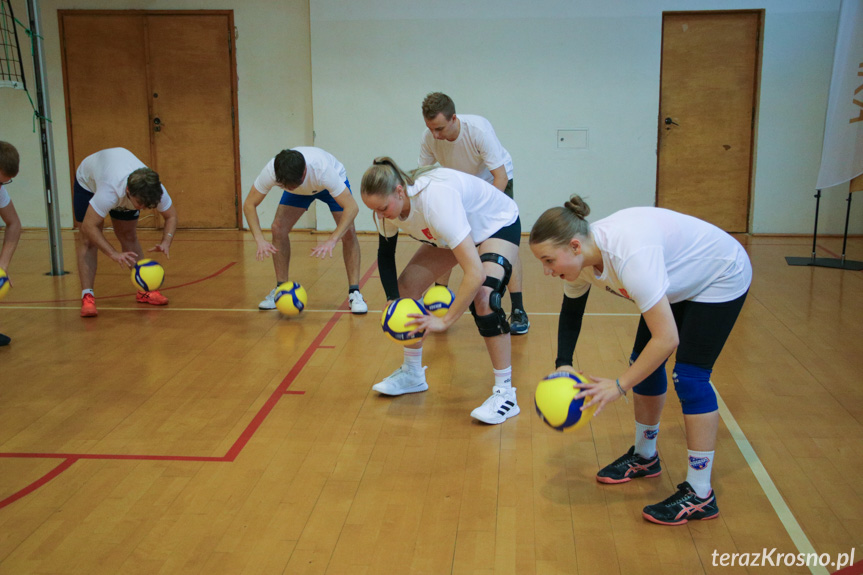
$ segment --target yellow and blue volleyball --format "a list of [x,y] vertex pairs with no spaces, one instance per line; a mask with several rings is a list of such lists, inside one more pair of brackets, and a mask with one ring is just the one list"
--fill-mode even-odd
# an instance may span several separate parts
[[412,314],[416,314],[429,315],[420,302],[410,298],[400,298],[390,303],[384,310],[382,314],[381,321],[382,329],[386,336],[392,340],[403,345],[407,345],[419,342],[423,336],[423,332],[419,332],[409,337],[409,333],[415,329],[415,327],[405,325],[416,318],[407,317]]
[[307,291],[298,283],[289,281],[278,286],[274,295],[276,307],[283,315],[290,316],[295,316],[301,314],[307,303]]
[[7,274],[1,267],[0,270],[0,301],[6,296],[8,291],[12,288]]
[[136,262],[132,270],[131,275],[132,283],[139,289],[146,292],[155,291],[159,289],[163,283],[165,274],[164,269],[159,263],[152,259],[143,259]]
[[422,303],[426,310],[433,315],[439,317],[444,317],[452,305],[454,298],[454,294],[447,286],[439,285],[435,285],[428,290],[424,295]]
[[580,390],[573,386],[577,383],[589,383],[585,376],[562,372],[558,372],[541,380],[537,386],[535,394],[535,406],[537,414],[550,428],[563,432],[574,431],[587,425],[596,410],[594,406],[582,412],[581,407],[591,398],[574,399]]

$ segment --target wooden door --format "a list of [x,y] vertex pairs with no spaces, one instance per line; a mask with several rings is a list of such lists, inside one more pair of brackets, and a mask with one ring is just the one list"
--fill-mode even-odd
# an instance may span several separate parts
[[146,68],[146,32],[144,19],[115,15],[91,15],[84,13],[69,17],[61,17],[64,53],[64,70],[71,176],[73,180],[76,168],[85,157],[100,150],[115,147],[126,147],[146,164],[152,167],[148,107],[148,92]]
[[657,178],[657,205],[692,215],[708,221],[729,232],[748,232],[749,217],[754,125],[755,118],[761,20],[761,11],[731,12],[666,13],[663,17],[663,28]]
[[[116,146],[126,147],[159,174],[178,209],[180,228],[238,228],[240,191],[235,116],[236,99],[231,16],[229,12],[118,13],[114,12],[60,11],[64,53],[64,73],[67,95],[67,116],[72,177],[79,162],[93,151]],[[143,213],[139,227],[161,226],[161,218],[149,218]],[[103,99],[122,103],[114,106],[102,106]]]

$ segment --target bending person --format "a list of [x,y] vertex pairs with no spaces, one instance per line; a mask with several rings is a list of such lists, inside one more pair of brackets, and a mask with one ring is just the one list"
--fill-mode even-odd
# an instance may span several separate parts
[[[444,317],[425,315],[415,319],[416,331],[444,332],[470,308],[480,334],[484,339],[494,372],[492,395],[470,415],[488,424],[498,424],[520,413],[512,382],[510,327],[500,302],[520,243],[521,224],[516,203],[482,179],[447,168],[420,168],[410,173],[403,172],[391,158],[383,157],[376,160],[363,176],[361,191],[363,202],[376,214],[379,234],[378,263],[382,283],[388,300],[404,297],[418,299],[437,277],[459,264],[465,275],[449,310]],[[422,363],[422,342],[405,347],[403,365],[372,389],[386,395],[399,395],[428,390]],[[422,243],[400,275],[396,274],[395,254],[399,229]]]
[[530,234],[530,248],[543,265],[545,274],[564,279],[564,297],[559,320],[557,367],[570,368],[591,284],[636,303],[641,314],[628,369],[615,377],[591,377],[577,397],[591,396],[585,407],[596,405],[598,415],[604,407],[633,390],[635,422],[635,445],[622,456],[599,471],[597,481],[607,484],[621,484],[640,477],[657,477],[662,471],[656,446],[660,419],[667,391],[666,359],[677,350],[673,376],[676,393],[682,404],[689,453],[687,479],[677,486],[677,492],[663,501],[643,508],[643,518],[659,524],[676,525],[695,519],[713,519],[719,512],[711,481],[719,416],[716,395],[710,383],[710,374],[743,306],[753,276],[749,258],[740,243],[719,228],[693,217],[660,208],[644,207],[624,209],[592,224],[588,224],[589,206],[577,195],[563,206],[548,210],[539,217]]

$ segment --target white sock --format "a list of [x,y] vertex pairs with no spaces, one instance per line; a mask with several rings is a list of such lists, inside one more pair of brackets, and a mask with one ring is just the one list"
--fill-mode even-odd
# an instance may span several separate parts
[[414,349],[405,347],[404,350],[404,357],[403,366],[411,371],[422,371],[422,348]]
[[636,421],[635,442],[635,453],[641,457],[649,459],[654,457],[657,451],[656,449],[659,424],[653,425],[648,425],[642,424]]
[[89,294],[94,296],[94,290],[92,289],[85,289],[83,290],[82,291],[81,297],[83,300],[84,295]]
[[504,369],[500,370],[494,369],[495,387],[501,387],[509,389],[513,388],[512,387],[512,367],[510,366]]
[[711,490],[711,475],[713,462],[715,451],[706,452],[689,450],[687,481],[696,493],[700,499],[706,498]]

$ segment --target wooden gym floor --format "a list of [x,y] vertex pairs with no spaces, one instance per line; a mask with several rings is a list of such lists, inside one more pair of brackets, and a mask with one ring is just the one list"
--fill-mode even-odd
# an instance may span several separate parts
[[[380,333],[379,314],[384,298],[375,266],[376,236],[361,235],[363,290],[371,311],[362,318],[346,313],[346,283],[341,256],[323,262],[306,256],[319,236],[294,233],[292,274],[310,293],[309,309],[294,320],[255,308],[274,282],[271,262],[255,262],[255,243],[247,232],[179,232],[166,265],[167,308],[136,305],[128,273],[103,257],[97,279],[98,319],[80,319],[73,233],[63,232],[66,276],[51,278],[46,233],[25,231],[11,270],[15,288],[0,305],[0,330],[14,339],[0,354],[0,574],[191,573],[338,574],[466,573],[567,574],[832,573],[838,566],[744,567],[718,564],[723,553],[827,554],[832,562],[853,551],[863,561],[863,379],[863,276],[860,272],[786,266],[785,255],[808,256],[811,238],[744,238],[756,273],[748,301],[713,375],[722,410],[714,478],[721,514],[717,520],[665,528],[642,520],[641,508],[669,496],[685,477],[685,444],[679,402],[671,395],[662,422],[659,445],[665,471],[660,477],[612,487],[595,482],[594,473],[633,443],[632,405],[617,400],[585,430],[563,435],[546,428],[532,411],[535,383],[553,369],[561,289],[522,245],[530,334],[512,339],[514,372],[522,414],[499,426],[485,426],[468,417],[491,390],[490,363],[470,316],[425,343],[429,392],[397,398],[381,397],[370,388],[399,365],[402,351]],[[637,321],[634,305],[602,293],[592,294],[576,356],[580,370],[612,376],[625,367]],[[403,237],[398,253],[401,266],[419,244]],[[820,240],[819,257],[840,251],[840,239]],[[848,248],[850,259],[863,259],[863,239],[853,239]],[[155,244],[155,232],[142,232],[145,249]]]

